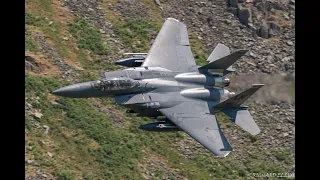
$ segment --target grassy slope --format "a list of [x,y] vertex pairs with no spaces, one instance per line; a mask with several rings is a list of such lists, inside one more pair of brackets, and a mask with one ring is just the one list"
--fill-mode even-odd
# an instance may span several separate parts
[[[142,169],[138,164],[146,164],[145,160],[149,156],[143,152],[148,148],[154,154],[163,156],[171,168],[178,169],[181,175],[189,179],[211,179],[212,175],[217,178],[229,177],[227,178],[251,177],[250,172],[286,172],[279,164],[264,163],[267,156],[264,152],[257,152],[244,163],[234,160],[230,157],[223,159],[218,159],[207,153],[189,159],[185,159],[171,147],[172,142],[183,137],[184,133],[149,133],[136,128],[141,125],[152,121],[147,118],[141,118],[123,114],[124,108],[113,105],[111,99],[95,99],[100,103],[116,112],[124,120],[123,128],[116,126],[115,119],[108,114],[101,112],[93,106],[91,101],[84,99],[72,99],[52,97],[49,92],[68,83],[56,76],[46,77],[37,76],[26,73],[26,92],[27,101],[36,109],[40,109],[43,116],[40,121],[40,128],[34,128],[33,123],[37,122],[30,114],[26,113],[25,125],[28,132],[26,139],[26,158],[34,160],[40,164],[41,171],[67,179],[142,179]],[[80,78],[88,81],[92,76],[88,77],[89,72],[98,72],[102,67],[115,70],[114,66],[94,60],[97,53],[109,53],[107,46],[103,42],[97,30],[84,21],[75,19],[70,16],[68,23],[58,15],[59,9],[56,4],[57,1],[32,0],[26,2],[26,50],[41,54],[39,46],[31,37],[29,32],[34,31],[42,33],[52,42],[53,46],[61,56],[72,59],[80,63],[85,70]],[[157,10],[152,10],[153,20],[140,22],[130,19],[121,19],[115,15],[111,16],[112,20],[108,19],[114,24],[114,31],[121,38],[122,42],[134,51],[147,51],[152,36],[156,34],[161,26]],[[191,43],[193,47],[193,51],[199,58],[198,64],[203,64],[206,56],[199,41],[191,37]],[[278,150],[274,152],[281,161],[292,161],[286,156],[287,150]],[[34,166],[26,166],[26,174],[34,174]],[[43,125],[50,126],[49,133],[45,135]],[[148,8],[155,9],[152,5],[143,0]],[[161,178],[162,173],[155,173],[155,179]],[[53,99],[59,103],[57,106],[49,102]],[[62,37],[69,37],[68,41],[63,40]],[[84,52],[91,51],[90,57]],[[222,121],[227,122],[221,115]],[[91,57],[93,61],[88,60]]]

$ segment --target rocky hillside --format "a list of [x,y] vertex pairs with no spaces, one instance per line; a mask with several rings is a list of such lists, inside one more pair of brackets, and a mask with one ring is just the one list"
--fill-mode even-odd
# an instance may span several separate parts
[[[294,0],[144,0],[25,0],[25,78],[26,82],[25,125],[25,167],[26,179],[226,179],[256,179],[255,173],[295,173],[294,151],[295,129],[294,77],[295,65],[295,45]],[[178,19],[187,25],[191,45],[197,64],[204,65],[207,57],[218,43],[223,43],[233,51],[237,49],[246,49],[250,50],[234,66],[236,73],[230,75],[231,83],[230,89],[238,93],[247,88],[253,83],[263,83],[267,84],[247,104],[261,130],[259,136],[251,136],[227,120],[225,116],[217,115],[224,133],[234,149],[225,159],[218,159],[183,132],[173,133],[154,133],[142,131],[136,127],[153,121],[151,119],[138,117],[125,113],[125,109],[113,104],[113,100],[108,98],[88,99],[69,99],[52,96],[50,92],[64,85],[82,81],[95,80],[104,72],[124,68],[115,66],[113,62],[123,57],[123,52],[147,52],[164,21],[168,16]]]

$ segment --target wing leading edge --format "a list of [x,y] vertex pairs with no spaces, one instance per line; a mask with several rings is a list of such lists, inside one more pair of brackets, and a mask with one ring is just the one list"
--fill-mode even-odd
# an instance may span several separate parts
[[175,71],[187,72],[196,70],[197,68],[195,61],[190,48],[187,29],[185,25],[177,20],[172,18],[168,18],[163,25],[150,49],[146,58],[142,65],[144,67],[162,67],[170,70]]
[[206,113],[208,111],[208,107],[200,106],[194,102],[185,102],[171,108],[161,109],[159,111],[188,134],[197,141],[217,156],[220,157],[226,157],[232,150],[231,146],[222,132],[218,123],[216,119],[215,115],[211,115]]

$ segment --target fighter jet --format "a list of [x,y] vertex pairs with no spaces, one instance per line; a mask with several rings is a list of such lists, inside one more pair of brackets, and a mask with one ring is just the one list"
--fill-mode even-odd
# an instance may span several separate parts
[[208,64],[201,66],[197,66],[193,55],[191,51],[186,26],[181,22],[173,18],[167,18],[163,25],[148,53],[130,54],[132,55],[138,55],[115,63],[129,67],[125,69],[111,72],[105,72],[104,77],[94,81],[79,83],[60,88],[52,93],[59,96],[74,98],[114,97],[116,104],[124,106],[128,108],[127,113],[137,113],[138,116],[146,116],[158,120],[153,123],[143,125],[138,128],[149,131],[165,132],[170,131],[183,131],[193,138],[218,157],[225,157],[233,150],[231,146],[221,130],[215,114],[222,112],[228,116],[230,120],[246,131],[255,136],[261,131],[250,114],[248,107],[241,105],[264,84],[253,84],[252,87],[236,95],[225,88],[230,85],[230,80],[224,76],[234,71],[232,64],[248,51],[246,50],[239,50],[231,53],[228,47],[222,44],[218,44],[208,58]]

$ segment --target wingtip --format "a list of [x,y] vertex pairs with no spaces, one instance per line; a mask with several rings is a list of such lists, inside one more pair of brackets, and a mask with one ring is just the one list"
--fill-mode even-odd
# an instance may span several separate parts
[[228,151],[223,154],[219,155],[216,156],[219,158],[224,158],[228,156],[232,151]]
[[223,156],[225,157],[229,155],[232,151],[230,151],[228,152]]
[[227,147],[219,150],[221,151],[217,154],[216,155],[217,157],[224,158],[228,156],[233,150],[233,149],[229,144],[229,147]]
[[216,46],[216,47],[220,47],[227,48],[230,52],[230,48],[229,47],[222,43],[218,43]]
[[258,135],[260,132],[260,130],[254,133],[251,134],[255,136]]
[[265,86],[265,84],[252,84],[252,87],[261,87]]
[[173,20],[179,22],[180,22],[180,21],[174,18],[170,17],[165,20]]
[[237,51],[243,53],[244,53],[244,54],[248,52],[250,50],[245,49],[241,49]]
[[258,127],[257,130],[253,132],[249,132],[250,134],[254,136],[258,135],[261,131]]

